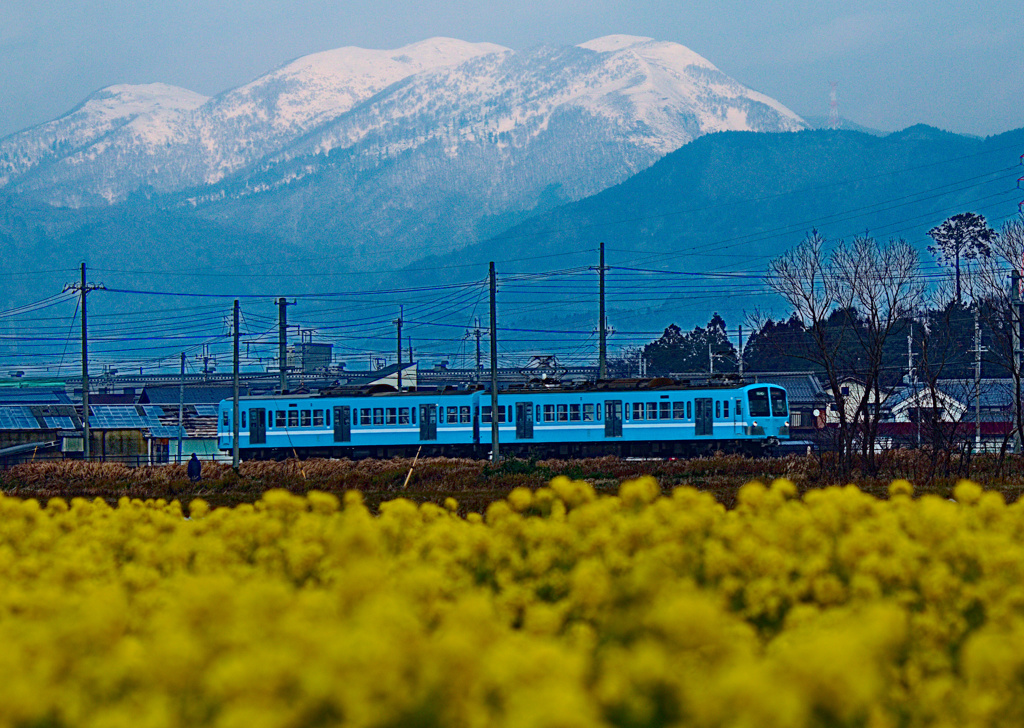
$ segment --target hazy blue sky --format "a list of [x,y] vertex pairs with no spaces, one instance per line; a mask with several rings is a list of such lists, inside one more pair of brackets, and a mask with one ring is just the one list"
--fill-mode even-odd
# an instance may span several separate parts
[[954,3],[931,0],[840,2],[813,0],[738,1],[602,0],[440,2],[436,0],[287,0],[165,0],[153,3],[139,0],[0,0],[0,136],[63,114],[90,93],[108,84],[162,81],[211,95],[245,82],[296,56],[346,45],[389,49],[437,35],[498,43],[518,50],[540,44],[573,44],[611,33],[643,35],[685,44],[741,82],[772,96],[802,115],[827,115],[830,81],[839,82],[840,114],[867,125],[890,130],[921,122],[958,132],[986,135],[1024,126],[1024,27],[1021,0],[983,0]]

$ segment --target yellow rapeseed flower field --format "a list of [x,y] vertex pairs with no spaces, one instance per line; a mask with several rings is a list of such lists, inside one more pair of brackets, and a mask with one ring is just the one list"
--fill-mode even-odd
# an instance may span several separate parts
[[683,487],[664,497],[650,478],[623,483],[617,496],[597,496],[588,484],[557,477],[546,489],[517,489],[483,513],[460,517],[451,498],[442,506],[393,500],[372,516],[358,493],[293,495],[271,490],[257,504],[211,510],[204,502],[129,501],[37,501],[0,497],[0,725],[22,728],[240,728],[324,726],[746,726],[1016,726],[1024,724],[1024,510],[966,481],[957,486],[954,501],[931,496],[914,499],[909,483],[895,482],[886,501],[847,487],[810,492],[801,499],[789,481],[744,486],[736,509],[727,511],[706,494]]

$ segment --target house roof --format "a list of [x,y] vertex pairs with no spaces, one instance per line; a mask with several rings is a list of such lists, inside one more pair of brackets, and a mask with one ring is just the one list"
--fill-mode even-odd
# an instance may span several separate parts
[[2,387],[0,391],[0,405],[5,404],[21,405],[30,404],[71,404],[72,400],[63,389],[54,389],[32,388],[17,389]]
[[[185,405],[208,404],[217,405],[221,400],[233,398],[233,386],[208,385],[196,386],[186,385],[184,389],[184,401]],[[177,407],[181,395],[179,386],[158,386],[156,387],[146,387],[142,395],[144,401],[154,405],[164,405]],[[250,394],[249,386],[240,386],[240,396],[246,396]]]
[[[1008,378],[985,378],[980,380],[980,386],[976,387],[973,379],[941,379],[936,381],[936,389],[966,407],[974,408],[976,393],[980,399],[981,410],[1011,411],[1013,406],[1013,380]],[[895,407],[916,396],[924,396],[930,388],[925,384],[919,383],[915,385],[904,385],[886,404],[890,407]]]

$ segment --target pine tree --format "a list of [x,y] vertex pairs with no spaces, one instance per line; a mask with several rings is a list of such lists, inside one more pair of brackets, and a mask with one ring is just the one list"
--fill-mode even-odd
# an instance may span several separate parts
[[956,304],[962,303],[960,261],[983,257],[988,257],[991,253],[990,244],[994,242],[997,235],[995,231],[988,227],[985,217],[971,212],[965,212],[950,217],[940,225],[930,230],[927,234],[935,241],[935,245],[928,247],[929,252],[938,257],[940,263],[944,265],[954,265],[956,278]]

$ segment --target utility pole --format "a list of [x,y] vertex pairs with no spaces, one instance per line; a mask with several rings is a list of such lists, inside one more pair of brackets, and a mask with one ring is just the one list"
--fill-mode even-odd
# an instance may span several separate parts
[[712,352],[712,347],[710,341],[708,345],[709,363],[709,371],[711,376],[715,375],[714,374],[714,367],[713,369],[714,356]]
[[408,355],[409,363],[412,364],[414,360],[414,352],[412,344],[411,336],[407,338],[408,344]]
[[492,462],[496,464],[500,461],[499,445],[498,383],[497,362],[497,324],[496,301],[496,279],[494,261],[489,263],[490,311],[490,358],[491,378]]
[[605,247],[603,242],[600,242],[599,288],[599,369],[598,376],[599,380],[604,380],[607,376],[607,367],[606,332],[607,326],[606,321],[605,298]]
[[476,366],[475,369],[475,378],[479,380],[482,362],[481,357],[481,339],[482,331],[480,327],[479,317],[475,321],[474,333],[476,342],[475,361]]
[[[233,436],[232,457],[233,469],[237,474],[240,460],[239,453],[239,439],[240,435],[239,420],[240,411],[239,402],[239,363],[240,319],[239,300],[235,298],[233,308],[233,403],[232,420]],[[283,304],[281,310],[285,310]]]
[[404,305],[400,305],[400,314],[398,318],[392,322],[396,324],[397,330],[396,346],[397,354],[397,388],[398,392],[402,392],[402,338],[401,333],[404,314]]
[[981,443],[980,424],[980,397],[981,375],[981,355],[982,351],[981,342],[981,337],[978,311],[976,308],[975,313],[974,328],[975,352],[975,452],[979,452]]
[[81,320],[81,334],[83,411],[82,415],[83,427],[83,459],[89,461],[91,454],[90,442],[89,403],[88,343],[87,310],[87,294],[93,290],[102,290],[106,288],[101,284],[87,284],[86,263],[81,262],[81,283],[65,284],[63,291],[76,291],[80,294]]
[[738,366],[738,371],[740,379],[742,380],[744,375],[744,366],[743,343],[743,329],[742,325],[738,325],[738,339],[739,347],[737,352]]
[[912,402],[916,404],[918,413],[917,418],[917,447],[920,448],[921,444],[921,404],[917,400],[917,376],[913,361],[913,352],[912,348],[913,342],[913,336],[912,331],[908,335],[908,375],[909,383],[912,387]]
[[210,363],[211,357],[209,353],[209,344],[203,344],[203,350],[202,355],[198,354],[194,357],[198,361],[202,361],[202,369],[204,381],[208,380],[210,369]]
[[284,297],[280,297],[277,301],[279,312],[279,349],[280,389],[282,393],[288,391],[287,373],[288,369],[287,364],[287,306],[290,305]]
[[[1014,372],[1017,381],[1019,382],[1022,376],[1021,363],[1021,275],[1015,268],[1011,273],[1011,309],[1012,353]],[[1016,429],[1020,404],[1015,385],[1012,400],[1013,425]],[[1021,453],[1022,433],[1016,430],[1013,442],[1013,453]]]
[[177,463],[180,464],[182,460],[182,449],[183,411],[185,383],[185,364],[186,356],[185,352],[181,352],[180,357],[180,377],[179,396],[178,419],[177,454]]

